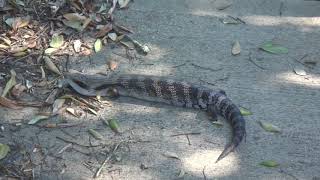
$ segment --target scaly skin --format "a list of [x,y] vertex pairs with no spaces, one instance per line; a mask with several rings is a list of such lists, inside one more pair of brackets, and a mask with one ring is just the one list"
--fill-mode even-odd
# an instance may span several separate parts
[[66,83],[79,93],[86,96],[94,96],[98,93],[103,96],[110,96],[110,90],[117,89],[117,95],[123,96],[127,96],[149,101],[166,103],[181,107],[190,107],[207,111],[216,120],[218,115],[222,116],[229,121],[232,127],[233,136],[231,143],[227,145],[216,161],[217,162],[225,157],[237,147],[246,135],[245,125],[245,121],[238,108],[226,95],[224,91],[220,90],[212,90],[206,87],[193,85],[186,82],[160,78],[154,76],[132,75],[124,75],[116,77],[109,77],[109,78],[99,75],[86,75],[78,73],[65,73]]

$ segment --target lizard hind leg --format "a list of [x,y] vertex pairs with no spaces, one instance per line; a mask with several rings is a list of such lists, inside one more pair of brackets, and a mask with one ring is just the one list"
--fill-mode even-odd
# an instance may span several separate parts
[[211,121],[218,121],[218,114],[214,107],[214,105],[208,105],[207,109],[207,113],[209,116]]

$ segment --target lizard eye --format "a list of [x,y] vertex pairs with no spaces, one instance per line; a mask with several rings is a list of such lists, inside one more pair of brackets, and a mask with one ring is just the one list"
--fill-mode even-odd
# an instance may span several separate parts
[[117,89],[113,87],[109,88],[108,88],[107,92],[108,96],[113,97],[119,97],[120,96],[119,93],[118,89]]

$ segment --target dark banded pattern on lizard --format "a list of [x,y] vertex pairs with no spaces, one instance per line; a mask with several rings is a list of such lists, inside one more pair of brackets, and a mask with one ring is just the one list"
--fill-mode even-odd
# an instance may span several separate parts
[[237,147],[246,135],[245,125],[245,121],[238,107],[228,98],[223,90],[213,90],[202,86],[198,86],[182,81],[178,81],[151,76],[137,75],[121,75],[117,77],[107,78],[106,76],[98,75],[86,75],[79,73],[65,73],[66,81],[74,90],[83,95],[88,96],[95,96],[98,94],[102,96],[113,96],[115,88],[119,96],[127,96],[149,101],[166,103],[181,107],[190,107],[207,111],[213,119],[217,119],[218,114],[229,121],[232,127],[233,136],[231,141],[225,148],[218,158],[216,162],[225,157]]

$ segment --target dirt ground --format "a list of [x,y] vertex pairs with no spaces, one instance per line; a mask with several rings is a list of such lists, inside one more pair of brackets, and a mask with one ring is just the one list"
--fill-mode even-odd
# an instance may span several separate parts
[[[97,179],[258,179],[320,179],[320,62],[320,1],[286,0],[229,0],[230,6],[222,10],[217,10],[226,2],[221,0],[164,0],[160,1],[152,0],[141,1],[135,0],[127,11],[115,12],[118,21],[134,30],[133,38],[146,43],[152,50],[147,56],[139,55],[132,62],[125,58],[125,50],[117,45],[108,46],[100,52],[89,58],[70,58],[70,68],[87,73],[106,73],[106,61],[111,59],[119,62],[119,67],[114,73],[125,73],[148,74],[184,80],[216,89],[224,89],[229,97],[238,105],[249,109],[253,114],[245,117],[247,125],[247,137],[237,150],[218,163],[214,162],[231,138],[231,127],[222,119],[223,127],[218,127],[212,124],[205,113],[196,110],[180,108],[128,98],[106,99],[113,105],[106,105],[95,115],[88,113],[79,118],[66,113],[45,121],[54,123],[59,122],[76,123],[75,127],[59,128],[46,128],[26,124],[40,110],[36,108],[25,108],[18,111],[5,108],[0,108],[2,130],[0,134],[0,142],[10,145],[11,151],[8,158],[1,161],[10,169],[26,167],[24,173],[35,179],[92,179],[96,171],[113,150],[115,146],[119,145]],[[258,48],[267,41],[272,41],[289,49],[287,54],[273,54],[262,51]],[[270,133],[262,129],[259,124],[260,120],[266,121],[281,128],[282,133]],[[102,123],[101,119],[117,119],[121,134],[116,134]],[[245,24],[225,24],[220,20],[229,16],[240,18]],[[231,53],[231,48],[234,41],[240,41],[241,53],[235,57]],[[279,163],[278,167],[269,168],[259,165],[262,161],[273,160]],[[103,140],[96,140],[88,133],[88,129],[94,129],[103,135]],[[303,68],[307,74],[303,76],[297,74],[292,70],[298,67]],[[195,133],[188,135],[176,135],[183,133]]]

